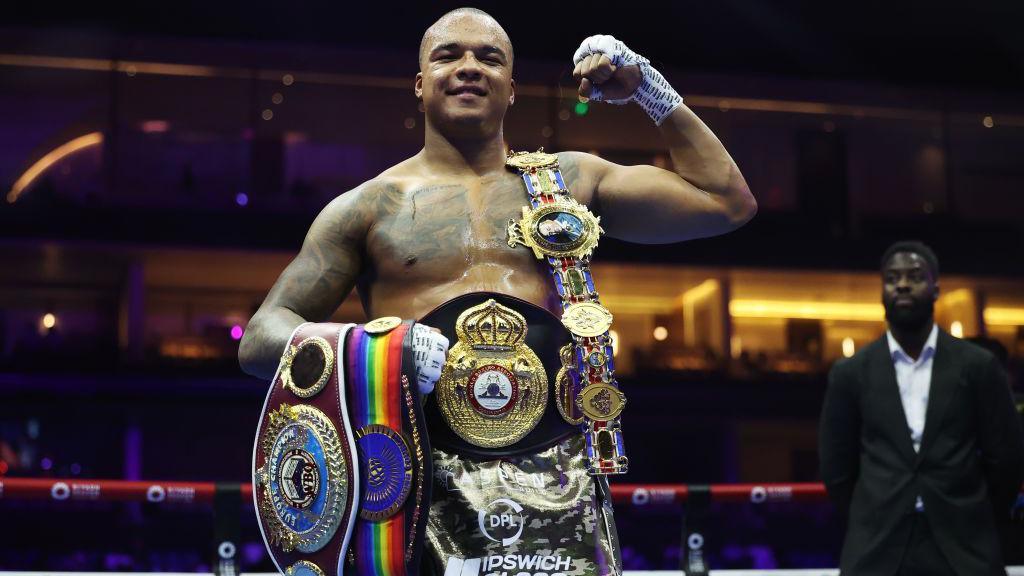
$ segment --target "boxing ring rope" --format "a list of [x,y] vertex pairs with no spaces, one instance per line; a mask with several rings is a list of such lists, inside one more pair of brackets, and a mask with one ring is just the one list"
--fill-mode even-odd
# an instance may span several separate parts
[[692,495],[706,495],[712,502],[748,502],[757,504],[767,502],[806,502],[827,500],[827,494],[823,484],[817,483],[724,484],[702,485],[690,484],[631,484],[625,483],[610,485],[614,504],[631,504],[635,506],[648,505],[668,505],[687,502]]
[[0,477],[0,501],[13,499],[24,500],[89,501],[130,501],[158,503],[202,504],[213,503],[215,494],[220,490],[235,489],[239,491],[244,502],[252,503],[252,484],[199,482],[181,482],[69,479],[45,478],[47,479]]
[[[252,485],[245,483],[182,482],[111,480],[107,479],[31,478],[1,477],[0,482],[0,500],[109,501],[132,501],[158,503],[205,504],[212,503],[218,490],[237,489],[245,503],[251,503]],[[827,500],[827,495],[821,483],[714,484],[710,485],[682,484],[647,484],[618,483],[610,485],[614,504],[640,506],[645,505],[660,506],[684,503],[694,495],[707,493],[713,502],[748,502],[756,504],[766,502],[805,502]]]
[[[833,569],[769,570],[708,570],[702,555],[706,545],[702,527],[711,502],[732,503],[820,502],[828,499],[823,483],[712,484],[648,484],[618,483],[611,485],[612,501],[618,505],[653,507],[685,504],[683,538],[683,555],[681,571],[648,571],[626,572],[626,576],[685,575],[695,576],[707,574],[737,576],[770,575],[781,576],[836,575],[838,571]],[[163,505],[183,505],[212,504],[216,515],[237,515],[237,506],[252,504],[252,485],[247,483],[136,481],[100,479],[40,478],[0,477],[0,500],[49,500],[57,502],[146,502]],[[216,537],[218,553],[224,561],[224,548],[227,543],[233,551],[235,545]],[[237,574],[232,561],[230,569],[225,569],[223,561],[214,575]],[[1009,576],[1024,576],[1024,566],[1008,567]],[[24,575],[38,576],[41,572],[0,572],[3,576]],[[68,575],[83,576],[88,573],[69,572]]]

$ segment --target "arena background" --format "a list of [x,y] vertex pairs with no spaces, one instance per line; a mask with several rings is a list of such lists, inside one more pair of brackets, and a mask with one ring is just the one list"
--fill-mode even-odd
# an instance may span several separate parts
[[[506,122],[507,141],[514,149],[584,150],[621,163],[667,163],[660,137],[638,108],[578,103],[570,77],[572,53],[584,36],[611,33],[652,60],[730,149],[759,202],[759,216],[740,231],[720,238],[650,248],[604,239],[595,257],[595,277],[616,320],[618,375],[630,402],[623,420],[632,469],[618,484],[784,484],[817,482],[816,428],[828,367],[883,333],[878,260],[884,247],[898,238],[920,238],[935,247],[944,271],[936,318],[944,329],[1006,351],[1011,380],[1020,388],[1024,342],[1024,43],[1019,40],[1024,5],[1018,2],[922,3],[723,1],[607,5],[584,3],[480,3],[505,26],[515,46],[518,99]],[[324,203],[420,149],[423,116],[411,91],[422,30],[455,4],[283,2],[5,5],[0,20],[0,222],[0,487],[20,478],[130,481],[246,483],[252,438],[267,383],[242,375],[236,360],[237,341],[270,285],[298,248],[308,224]],[[248,572],[272,570],[246,502],[172,504],[83,497],[22,499],[0,489],[0,570],[217,571],[217,533],[233,514],[238,524],[238,569]],[[627,570],[678,570],[695,523],[701,524],[704,560],[714,569],[834,568],[843,532],[831,507],[820,497],[653,505],[633,491],[616,510]],[[1010,562],[1024,565],[1020,523],[1007,527]],[[338,321],[364,321],[355,295],[336,312]]]

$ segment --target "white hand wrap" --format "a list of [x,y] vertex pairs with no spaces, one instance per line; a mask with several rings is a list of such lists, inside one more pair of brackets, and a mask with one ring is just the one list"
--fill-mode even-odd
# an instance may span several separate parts
[[642,76],[642,81],[634,93],[629,98],[614,100],[604,100],[600,88],[595,85],[589,99],[603,101],[613,104],[625,104],[632,100],[637,102],[648,115],[659,126],[683,100],[662,75],[652,66],[648,60],[629,49],[624,43],[609,35],[595,35],[585,39],[574,54],[574,65],[578,64],[587,56],[600,53],[608,57],[616,68],[622,66],[639,65]]
[[417,377],[417,385],[421,394],[430,394],[441,374],[449,344],[448,338],[439,333],[435,332],[425,325],[415,324],[413,330],[412,343],[414,354]]

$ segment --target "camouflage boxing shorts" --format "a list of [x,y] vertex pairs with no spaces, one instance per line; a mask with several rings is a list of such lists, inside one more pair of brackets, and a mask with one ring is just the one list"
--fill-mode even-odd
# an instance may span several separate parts
[[586,475],[584,464],[584,438],[574,435],[540,452],[481,462],[434,449],[433,497],[426,529],[426,549],[424,553],[424,573],[448,576],[604,576],[621,574],[621,558],[606,478]]

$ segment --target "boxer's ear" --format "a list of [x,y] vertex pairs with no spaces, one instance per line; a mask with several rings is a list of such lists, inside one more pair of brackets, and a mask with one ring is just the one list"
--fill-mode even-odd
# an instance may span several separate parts
[[514,79],[510,79],[511,86],[511,90],[509,98],[509,106],[513,106],[515,99],[515,88],[516,84]]
[[422,99],[423,89],[423,80],[422,73],[417,73],[416,75],[414,87],[414,93],[417,99]]

